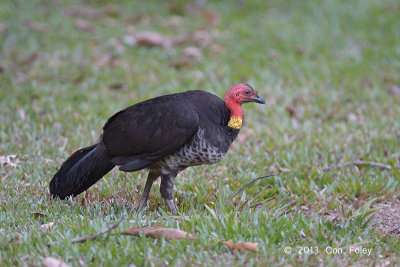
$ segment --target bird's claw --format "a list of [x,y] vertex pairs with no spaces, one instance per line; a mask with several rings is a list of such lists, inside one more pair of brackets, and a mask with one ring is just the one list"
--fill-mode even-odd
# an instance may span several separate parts
[[170,200],[166,199],[165,200],[165,201],[168,207],[173,214],[177,214],[178,213],[178,209],[173,200],[171,198]]
[[147,206],[147,202],[146,204],[147,201],[140,201],[136,207],[136,211],[139,212],[140,212]]

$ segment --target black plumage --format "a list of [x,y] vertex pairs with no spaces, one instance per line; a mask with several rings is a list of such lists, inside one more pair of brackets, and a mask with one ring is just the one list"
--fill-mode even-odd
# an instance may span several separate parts
[[[202,164],[213,164],[221,160],[240,131],[228,126],[229,121],[235,112],[233,108],[229,109],[226,96],[224,101],[220,98],[210,93],[197,90],[157,97],[126,108],[109,118],[103,128],[103,132],[97,144],[77,151],[66,160],[50,182],[50,194],[62,198],[79,195],[100,179],[116,165],[121,171],[131,172],[146,168],[150,171],[143,195],[139,204],[139,209],[143,208],[146,204],[153,181],[161,175],[161,184],[160,193],[173,213],[178,212],[173,200],[173,182],[177,174],[187,167]],[[244,102],[265,102],[248,84],[238,84],[231,88],[232,93],[239,91],[251,90],[252,94]],[[241,109],[239,101],[237,106]]]

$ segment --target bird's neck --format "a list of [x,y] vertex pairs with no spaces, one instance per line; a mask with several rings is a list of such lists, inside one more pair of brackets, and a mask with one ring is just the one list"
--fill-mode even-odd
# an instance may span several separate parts
[[230,111],[230,119],[228,123],[228,126],[231,128],[236,129],[240,129],[242,125],[243,119],[243,111],[241,105],[235,101],[231,98],[227,97],[225,97],[225,103],[227,107]]

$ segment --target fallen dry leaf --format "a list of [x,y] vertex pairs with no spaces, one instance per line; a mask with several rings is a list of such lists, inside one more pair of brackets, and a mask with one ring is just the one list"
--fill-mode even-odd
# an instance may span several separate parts
[[213,42],[212,43],[212,38],[209,32],[205,30],[198,30],[193,33],[191,37],[193,41],[197,43],[201,46],[203,47],[211,45]]
[[202,53],[200,49],[194,46],[189,46],[185,48],[182,53],[182,58],[184,58],[190,60],[198,60],[202,57]]
[[[191,15],[193,15],[199,12],[200,11],[201,3],[200,5],[198,4],[200,1],[195,2],[193,1],[194,2],[185,5],[183,11],[188,14]],[[174,7],[174,8],[176,12],[177,13],[181,13],[178,7]],[[174,10],[171,10],[172,13]]]
[[133,35],[133,38],[135,38],[135,44],[143,46],[159,46],[168,47],[172,45],[171,42],[170,38],[167,37],[161,34],[154,32],[142,32]]
[[332,212],[325,212],[325,220],[331,222],[333,222],[337,220],[338,218],[339,220],[340,215],[336,213],[336,214]]
[[102,9],[105,14],[111,16],[116,16],[120,14],[121,13],[121,9],[120,6],[111,4],[108,4]]
[[25,21],[25,24],[30,30],[38,32],[46,32],[50,31],[50,27],[47,25],[43,23],[40,23],[29,20]]
[[202,53],[200,49],[194,46],[189,46],[184,49],[180,58],[178,61],[172,63],[171,65],[176,68],[178,69],[184,67],[191,67],[195,62],[200,60],[202,56]]
[[15,237],[8,242],[11,244],[13,243],[18,244],[22,244],[23,242],[23,241],[20,237],[16,236],[18,237]]
[[288,113],[290,117],[291,117],[295,116],[296,112],[296,111],[295,107],[291,106],[286,106],[285,109]]
[[39,212],[31,212],[31,215],[32,213],[35,217],[36,218],[40,217],[44,217],[48,214],[45,213]]
[[107,41],[107,45],[108,45],[114,48],[116,53],[119,54],[123,53],[125,51],[125,47],[121,42],[121,41],[116,38],[112,38]]
[[105,53],[107,54],[102,55],[95,63],[96,66],[101,68],[106,66],[109,65],[113,67],[114,67],[117,65],[118,61],[118,57],[109,53]]
[[215,27],[218,22],[219,18],[219,14],[214,11],[207,9],[202,12],[202,15],[204,19],[206,24],[205,27]]
[[49,222],[49,223],[41,225],[40,227],[46,229],[50,229],[54,224],[54,222]]
[[126,19],[126,23],[129,24],[134,24],[139,23],[145,25],[150,25],[152,20],[152,19],[148,14],[144,14],[142,13],[132,17]]
[[122,232],[121,234],[127,235],[138,236],[144,233],[146,237],[150,237],[158,239],[164,238],[165,240],[178,239],[184,239],[188,237],[190,240],[194,240],[196,237],[193,235],[184,231],[176,229],[170,228],[162,228],[144,227],[141,227],[137,228],[130,228]]
[[126,35],[123,40],[125,44],[133,46],[137,45],[142,46],[147,46],[154,47],[152,46],[170,47],[181,44],[189,40],[191,36],[185,35],[180,35],[172,37],[168,36],[156,32],[144,31],[142,32],[134,32],[129,35]]
[[223,53],[227,50],[226,49],[224,46],[217,44],[212,44],[210,47],[210,52],[215,55]]
[[258,251],[258,244],[253,242],[248,242],[238,243],[234,244],[231,239],[228,241],[222,241],[223,244],[233,249],[244,249],[252,251]]
[[123,83],[116,83],[114,84],[110,84],[107,88],[111,90],[117,90],[115,91],[124,90],[128,89],[128,88],[127,84]]
[[287,168],[285,168],[279,167],[279,171],[285,173],[289,173],[291,170]]
[[36,60],[38,56],[38,52],[36,51],[32,53],[27,57],[27,58],[19,62],[18,65],[22,66],[23,65],[27,65],[31,64]]
[[66,14],[73,17],[80,17],[78,16],[85,17],[89,17],[93,18],[99,16],[100,16],[104,13],[97,9],[87,6],[72,6],[65,9],[64,12]]
[[15,153],[14,155],[0,155],[0,165],[4,164],[9,165],[13,167],[16,167],[20,161],[20,160],[16,158],[16,157]]
[[52,257],[47,257],[43,259],[42,263],[43,267],[67,267],[70,266],[66,264],[66,263],[59,259]]
[[87,21],[80,19],[76,19],[75,22],[75,27],[80,30],[85,31],[93,31],[95,28],[92,24]]

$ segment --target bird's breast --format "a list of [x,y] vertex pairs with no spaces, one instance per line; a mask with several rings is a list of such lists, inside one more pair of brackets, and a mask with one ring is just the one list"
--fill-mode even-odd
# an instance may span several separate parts
[[166,173],[171,170],[175,170],[179,171],[184,169],[190,166],[194,166],[204,164],[213,164],[217,163],[222,160],[226,153],[226,150],[222,149],[216,145],[212,143],[210,139],[205,137],[205,130],[199,129],[190,141],[183,146],[177,151],[156,162],[156,164],[160,167],[162,172],[164,168]]

